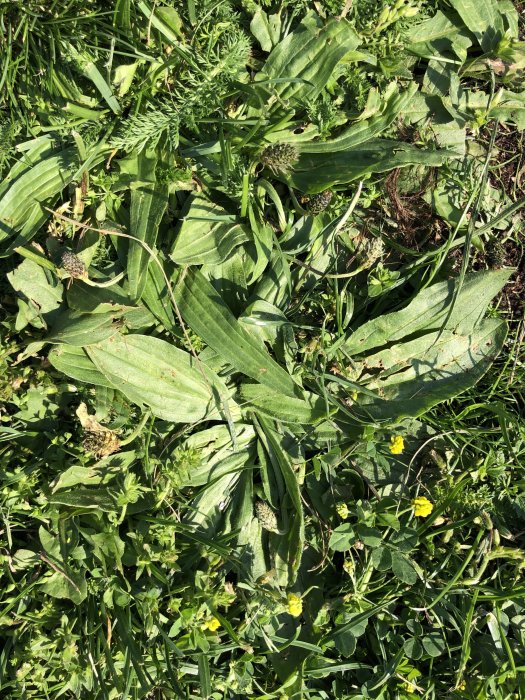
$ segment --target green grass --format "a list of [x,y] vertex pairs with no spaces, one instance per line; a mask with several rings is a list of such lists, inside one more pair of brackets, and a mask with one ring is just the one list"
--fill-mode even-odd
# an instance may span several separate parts
[[512,5],[486,0],[473,10],[465,0],[318,2],[138,0],[0,1],[0,598],[0,696],[8,700],[100,699],[327,700],[519,700],[525,694],[525,498],[523,188],[521,152],[525,115],[521,21]]

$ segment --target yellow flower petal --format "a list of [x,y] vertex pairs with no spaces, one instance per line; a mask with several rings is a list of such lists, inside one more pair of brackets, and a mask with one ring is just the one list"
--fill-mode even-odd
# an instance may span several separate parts
[[399,435],[391,436],[390,444],[389,449],[392,454],[401,454],[404,449],[404,438]]
[[418,497],[412,500],[412,505],[414,509],[414,513],[416,517],[428,517],[432,512],[434,507],[431,501],[425,497]]
[[287,607],[288,613],[294,617],[298,617],[302,614],[303,606],[301,597],[293,593],[289,593],[287,597]]
[[336,505],[336,511],[340,518],[344,520],[348,518],[350,513],[348,507],[346,503],[341,502]]
[[210,632],[215,632],[221,625],[220,621],[215,617],[213,617],[208,620],[205,621],[201,626],[202,629],[212,631]]

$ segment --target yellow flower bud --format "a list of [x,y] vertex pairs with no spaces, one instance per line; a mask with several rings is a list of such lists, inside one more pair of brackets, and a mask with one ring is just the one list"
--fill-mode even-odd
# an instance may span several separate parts
[[408,6],[403,9],[400,11],[401,16],[409,18],[414,16],[418,14],[419,12],[419,8],[412,6]]

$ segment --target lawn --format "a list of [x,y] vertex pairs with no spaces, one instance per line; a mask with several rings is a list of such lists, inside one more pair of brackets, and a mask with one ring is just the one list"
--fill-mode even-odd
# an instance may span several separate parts
[[5,700],[222,700],[525,700],[525,157],[525,6],[505,0],[201,0],[0,0],[0,699]]

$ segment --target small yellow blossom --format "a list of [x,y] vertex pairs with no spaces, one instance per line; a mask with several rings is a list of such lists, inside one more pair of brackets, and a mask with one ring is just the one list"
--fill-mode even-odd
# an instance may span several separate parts
[[465,680],[463,680],[457,685],[457,689],[461,691],[465,690],[466,688],[466,684]]
[[212,617],[204,622],[201,626],[201,629],[206,630],[213,632],[217,631],[218,629],[221,625],[220,621],[215,617]]
[[428,517],[431,513],[434,507],[430,500],[425,497],[418,497],[412,500],[412,504],[414,511],[415,516],[420,517]]
[[343,567],[344,570],[349,576],[351,573],[354,569],[354,563],[352,559],[348,558],[344,560]]
[[391,436],[390,444],[389,449],[392,454],[401,454],[404,449],[404,438],[399,435]]
[[298,617],[302,614],[303,606],[301,597],[293,593],[288,593],[287,600],[287,607],[288,613],[294,617]]
[[355,402],[357,400],[358,396],[358,392],[357,390],[353,390],[350,394],[351,400]]
[[416,691],[416,686],[413,684],[409,682],[405,682],[402,687],[406,692],[413,693]]
[[340,518],[344,520],[348,518],[349,516],[349,511],[348,507],[346,503],[341,502],[336,505],[336,511]]

